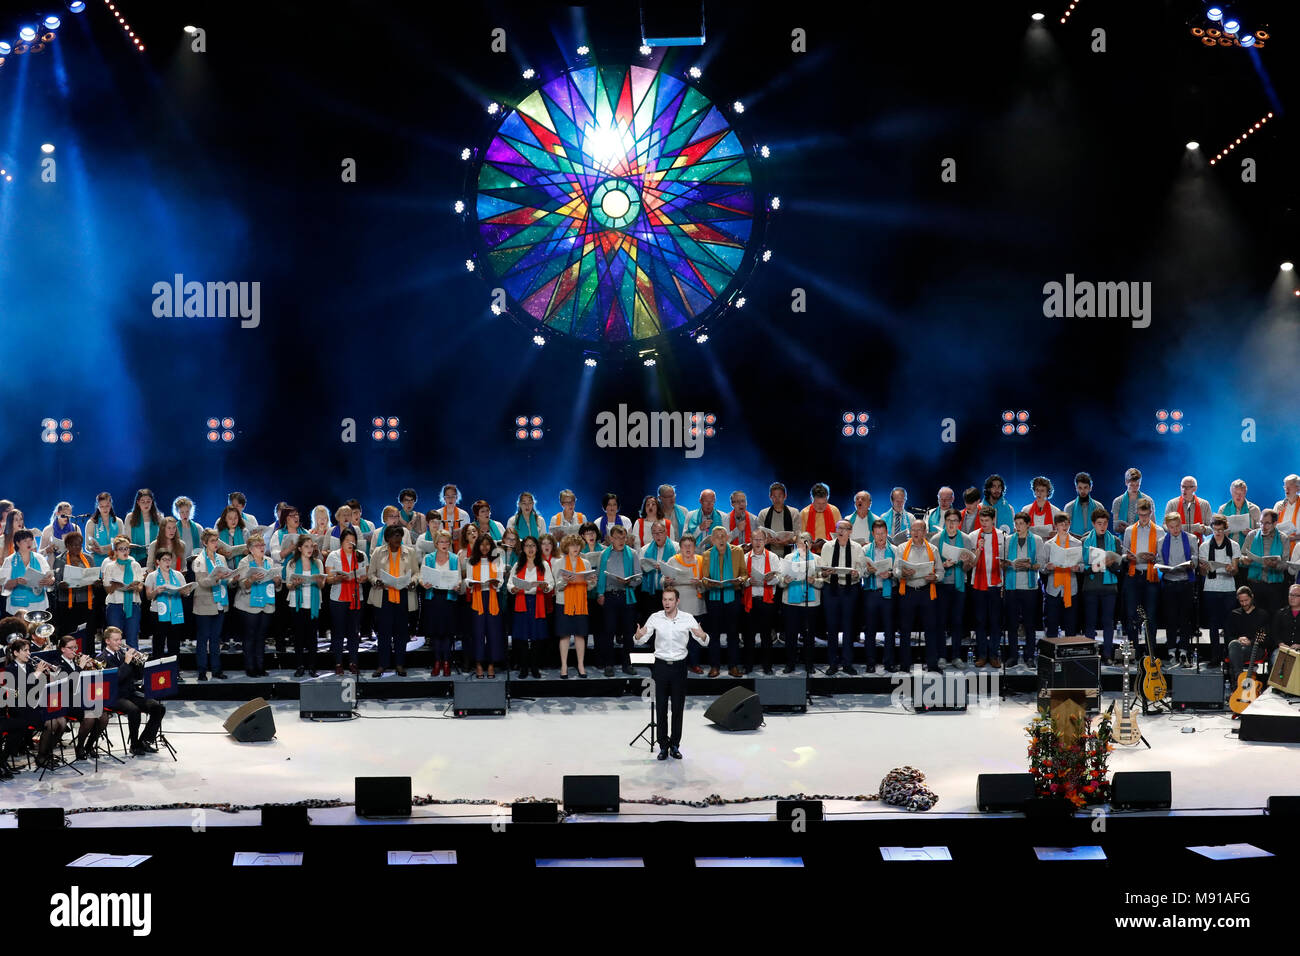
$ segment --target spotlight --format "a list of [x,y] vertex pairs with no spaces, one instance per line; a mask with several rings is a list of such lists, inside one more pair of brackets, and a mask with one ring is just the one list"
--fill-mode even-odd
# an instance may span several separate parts
[[1222,20],[1223,16],[1223,11],[1221,7],[1217,6],[1211,6],[1206,11],[1206,15],[1209,20],[1217,22]]
[[528,68],[523,71],[522,76],[524,79],[529,80],[533,79],[536,75],[536,71],[532,68]]
[[587,56],[590,52],[589,47],[585,45],[581,45],[577,47],[576,52],[578,56]]
[[183,31],[186,35],[193,36],[197,34],[198,28],[192,25],[186,25],[183,29]]
[[745,110],[743,103],[738,100],[733,103],[732,107],[735,113],[739,114],[743,114]]
[[85,4],[84,0],[73,0],[68,6],[71,13],[78,14],[84,12],[86,4]]
[[43,143],[40,148],[42,153],[49,154],[55,152],[55,146],[50,143]]
[[20,39],[28,43],[30,43],[36,39],[36,30],[29,26],[20,29],[19,34]]
[[1281,271],[1286,272],[1291,272],[1294,268],[1294,264],[1290,261],[1283,261],[1280,266]]
[[843,437],[854,437],[865,438],[870,434],[870,416],[868,411],[846,411],[841,414],[841,426],[840,430]]
[[540,348],[545,346],[547,341],[541,334],[537,334],[532,337],[532,341],[534,345]]
[[693,66],[689,68],[688,73],[692,79],[698,79],[702,76],[701,71],[697,66]]
[[462,161],[467,161],[471,158],[472,154],[472,150],[469,148],[463,148],[460,154]]
[[779,196],[773,196],[770,201],[770,208],[775,211],[780,209],[780,200]]
[[491,312],[495,315],[501,315],[503,310],[499,305],[494,302],[490,307]]
[[762,262],[770,262],[772,255],[771,249],[763,250],[762,257]]
[[1234,35],[1239,32],[1241,24],[1239,20],[1235,18],[1228,18],[1223,21],[1223,32],[1230,36]]
[[593,368],[597,367],[598,363],[597,358],[589,356],[584,359],[584,365],[589,368]]
[[643,56],[648,56],[652,54],[652,49],[649,45],[643,44],[639,48],[639,53]]
[[12,45],[5,41],[0,41],[0,56],[8,56],[12,51]]
[[1042,21],[1044,18],[1044,14],[1040,12],[1036,12],[1031,15],[1031,19],[1034,21]]
[[767,145],[763,145],[760,149],[760,156],[765,159],[770,158],[770,149]]
[[372,421],[372,439],[376,441],[397,441],[400,437],[399,427],[400,419],[395,416],[373,416]]
[[1162,409],[1156,411],[1156,418],[1155,429],[1158,434],[1180,434],[1184,429],[1186,425],[1184,413],[1179,409]]
[[1253,47],[1256,42],[1256,37],[1252,34],[1247,33],[1240,36],[1239,41],[1240,45],[1246,48]]
[[499,112],[500,108],[499,104],[495,102],[490,102],[486,108],[489,115],[495,115]]
[[49,15],[43,20],[43,24],[47,31],[52,31],[57,30],[61,25],[61,21],[59,17],[55,15]]
[[1030,416],[1028,411],[1023,410],[1018,412],[1016,417],[1017,421],[1023,423],[1028,422]]
[[465,205],[463,201],[457,200],[454,204],[453,208],[455,213],[459,214],[463,213],[465,209]]
[[1189,150],[1197,150],[1200,146],[1199,142],[1195,141],[1188,141],[1185,147]]
[[695,336],[695,340],[696,344],[703,345],[709,341],[709,334],[706,332],[701,332]]
[[739,309],[744,307],[746,303],[746,298],[743,296],[739,296],[735,301],[735,307]]
[[465,267],[468,272],[473,272],[475,269],[475,262],[471,259],[466,259],[465,262]]
[[653,357],[648,357],[643,360],[643,365],[646,367],[655,367],[656,363],[656,359]]
[[540,440],[544,434],[542,429],[543,419],[540,415],[521,415],[515,417],[515,437],[519,440],[529,439],[534,440]]

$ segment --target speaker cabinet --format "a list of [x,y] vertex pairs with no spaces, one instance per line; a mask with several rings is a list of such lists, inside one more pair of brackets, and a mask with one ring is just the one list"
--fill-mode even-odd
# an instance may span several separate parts
[[269,805],[261,806],[261,825],[265,828],[290,829],[303,828],[309,825],[311,821],[308,812],[308,807],[301,805]]
[[528,802],[516,802],[511,805],[511,823],[556,823],[559,819],[559,807],[554,801],[530,801]]
[[501,679],[491,680],[468,679],[453,681],[453,713],[455,717],[478,716],[504,716],[507,712],[507,682]]
[[62,830],[65,826],[65,812],[63,807],[31,807],[29,808],[17,808],[15,812],[18,828],[40,830]]
[[753,677],[755,691],[759,698],[763,712],[805,713],[807,709],[807,679],[804,673],[791,674],[793,675],[777,676],[757,675]]
[[355,678],[348,676],[338,678],[332,677],[303,681],[299,685],[299,715],[301,719],[324,718],[341,718],[348,717],[354,709],[359,685]]
[[1034,782],[1032,774],[1026,773],[979,774],[977,778],[977,807],[982,812],[1024,812],[1027,804],[1034,796]]
[[1141,810],[1162,809],[1169,809],[1171,805],[1172,779],[1170,771],[1136,772],[1115,772],[1112,780],[1111,805],[1113,809]]
[[273,713],[266,700],[259,697],[244,704],[231,714],[224,724],[224,729],[239,742],[262,742],[272,740],[275,735],[275,726]]
[[1300,817],[1300,796],[1289,795],[1285,796],[1274,795],[1269,797],[1267,801],[1267,813],[1271,816],[1284,816],[1292,818]]
[[762,706],[756,693],[743,687],[733,687],[714,701],[705,712],[705,718],[723,728],[730,731],[746,731],[758,729],[762,722]]
[[619,775],[565,775],[563,779],[563,797],[565,813],[619,813]]
[[1177,710],[1223,710],[1225,706],[1226,683],[1222,672],[1217,670],[1200,673],[1180,671],[1169,676],[1170,688],[1173,708]]
[[398,817],[409,817],[411,812],[411,777],[355,777],[355,811],[357,816],[369,818]]

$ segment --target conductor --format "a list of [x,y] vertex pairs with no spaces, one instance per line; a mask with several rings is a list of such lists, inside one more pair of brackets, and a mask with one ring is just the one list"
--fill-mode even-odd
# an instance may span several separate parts
[[[680,743],[687,678],[687,652],[689,641],[692,637],[703,646],[708,646],[709,636],[690,613],[678,609],[679,591],[673,584],[664,586],[662,596],[663,610],[653,613],[644,625],[635,632],[634,643],[645,644],[653,634],[655,660],[652,672],[655,689],[655,703],[660,748],[656,759],[665,760],[670,753],[674,759],[681,759]],[[669,733],[668,708],[670,697],[672,706],[672,729]]]

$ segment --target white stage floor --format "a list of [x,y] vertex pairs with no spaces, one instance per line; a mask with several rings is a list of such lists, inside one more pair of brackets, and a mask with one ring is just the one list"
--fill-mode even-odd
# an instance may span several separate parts
[[[515,703],[507,717],[443,718],[448,701],[363,701],[359,720],[319,722],[300,720],[295,701],[273,704],[278,737],[269,743],[239,744],[221,727],[234,703],[170,701],[164,727],[178,752],[179,763],[165,753],[130,759],[122,767],[109,761],[80,778],[66,768],[38,783],[34,772],[0,785],[0,807],[60,806],[69,809],[188,803],[262,804],[316,799],[352,801],[354,776],[410,775],[414,795],[505,801],[529,796],[560,800],[564,774],[619,774],[624,799],[660,796],[679,799],[803,794],[873,794],[889,769],[909,764],[923,770],[941,802],[928,814],[904,814],[874,802],[829,801],[825,811],[838,817],[974,815],[976,778],[982,772],[1021,772],[1027,769],[1025,728],[1033,715],[1027,696],[960,713],[912,714],[893,708],[888,697],[844,695],[814,703],[807,714],[768,715],[761,730],[734,734],[717,729],[702,717],[709,698],[687,698],[682,760],[656,761],[645,744],[627,745],[648,719],[648,704],[629,698],[567,698]],[[1300,744],[1241,743],[1230,733],[1234,722],[1219,716],[1153,716],[1140,724],[1152,747],[1116,748],[1111,770],[1172,770],[1174,811],[1258,812],[1271,794],[1300,794]],[[618,819],[772,819],[776,804],[768,801],[706,808],[625,805]],[[78,813],[70,818],[73,826],[192,825],[191,809],[163,811]],[[440,804],[414,808],[413,822],[477,822],[510,812],[506,807]],[[257,825],[259,813],[207,811],[205,825]],[[317,823],[359,823],[350,807],[310,811]],[[0,827],[15,826],[14,815],[3,814]]]

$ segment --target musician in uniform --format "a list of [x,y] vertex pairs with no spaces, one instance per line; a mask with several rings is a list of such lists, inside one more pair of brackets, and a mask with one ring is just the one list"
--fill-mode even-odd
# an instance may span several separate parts
[[[156,741],[166,709],[162,702],[145,696],[139,684],[143,676],[143,656],[136,649],[124,644],[121,629],[111,625],[104,632],[104,649],[96,658],[109,667],[118,667],[118,697],[109,706],[113,710],[125,715],[128,722],[128,747],[134,756],[158,752]],[[147,722],[142,736],[139,731],[142,712],[147,715]]]
[[[110,717],[105,707],[97,717],[89,715],[81,707],[69,711],[69,717],[80,722],[75,747],[75,760],[86,759],[89,749],[93,747],[108,725]],[[96,670],[89,656],[77,651],[77,639],[71,635],[65,635],[59,639],[58,646],[59,654],[58,667],[61,673],[71,675],[77,681],[81,672],[85,670]]]
[[41,708],[28,706],[34,688],[46,683],[51,675],[58,671],[43,660],[31,658],[31,642],[22,636],[9,639],[4,669],[19,698],[11,712],[18,724],[7,728],[9,732],[6,739],[5,760],[17,753],[28,740],[27,728],[40,727],[41,731],[36,760],[37,766],[45,768],[50,766],[53,747],[67,727],[67,718],[59,717],[41,722]]

